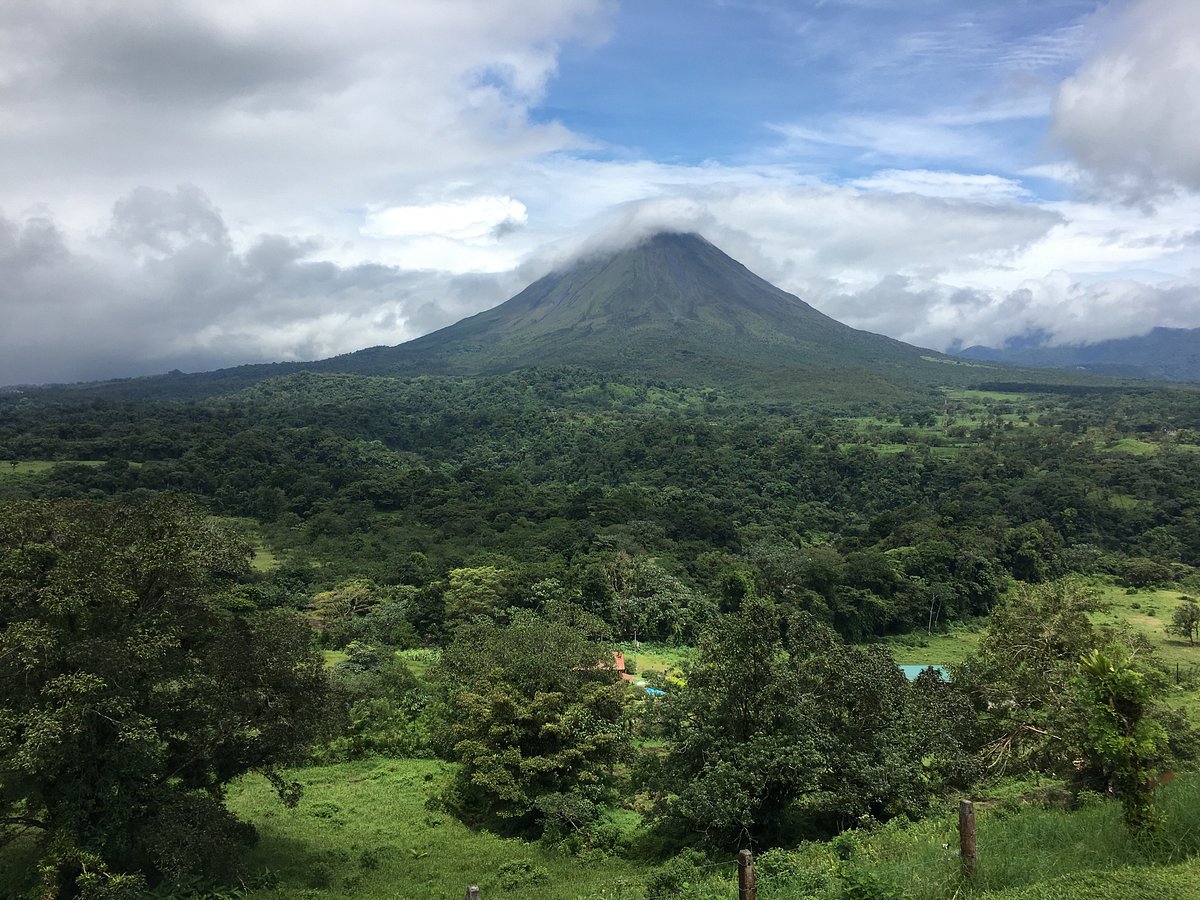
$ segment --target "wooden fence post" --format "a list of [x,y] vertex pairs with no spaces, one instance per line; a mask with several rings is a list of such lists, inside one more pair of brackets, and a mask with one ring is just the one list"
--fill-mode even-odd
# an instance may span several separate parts
[[976,827],[974,810],[972,801],[968,800],[960,800],[959,821],[960,855],[963,874],[969,878],[975,874],[976,866]]
[[467,888],[465,900],[481,900],[480,889],[476,885],[472,885]]
[[738,858],[738,868],[739,900],[756,900],[756,891],[754,861],[752,852],[748,849],[739,851]]

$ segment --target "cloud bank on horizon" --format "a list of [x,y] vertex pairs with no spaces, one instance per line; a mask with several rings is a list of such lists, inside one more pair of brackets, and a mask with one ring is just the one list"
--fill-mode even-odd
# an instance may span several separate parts
[[846,323],[942,350],[1037,332],[1073,344],[1200,324],[1200,7],[1191,0],[981,0],[977,3],[834,0],[801,8],[781,0],[347,0],[333,7],[304,0],[96,0],[7,0],[0,16],[0,384],[85,379],[328,355],[404,341],[496,304],[571,256],[664,228],[698,231],[755,271]]

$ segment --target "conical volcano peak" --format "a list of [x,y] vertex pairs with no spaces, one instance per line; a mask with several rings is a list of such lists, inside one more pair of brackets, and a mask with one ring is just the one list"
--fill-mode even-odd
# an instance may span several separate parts
[[634,245],[647,244],[667,249],[672,248],[680,250],[686,250],[701,247],[711,248],[720,252],[716,247],[698,232],[667,229],[651,232]]
[[666,228],[656,230],[629,232],[609,232],[594,236],[585,242],[576,254],[558,267],[559,271],[583,264],[649,248],[685,250],[698,245],[715,248],[713,244],[697,232]]
[[600,375],[732,388],[744,396],[868,402],[925,396],[950,384],[978,383],[982,367],[841,324],[755,274],[696,232],[665,229],[618,242],[596,240],[590,251],[535,282],[503,304],[396,347],[375,347],[316,362],[251,366],[183,378],[186,384],[163,380],[162,395],[199,396],[298,370],[390,376],[499,374],[530,367],[583,367]]
[[695,232],[663,230],[603,253],[599,248],[537,281],[502,305],[393,349],[400,370],[465,374],[499,372],[534,365],[583,365],[598,370],[705,381],[747,377],[753,371],[785,372],[803,367],[812,375],[820,368],[894,368],[904,364],[926,367],[918,349],[878,335],[857,331],[822,314],[797,297],[765,281]]

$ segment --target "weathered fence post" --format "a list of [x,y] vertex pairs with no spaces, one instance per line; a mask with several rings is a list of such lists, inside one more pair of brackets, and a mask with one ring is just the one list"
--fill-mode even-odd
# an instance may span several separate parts
[[976,826],[973,802],[969,800],[961,800],[959,811],[959,829],[960,855],[963,874],[969,878],[975,874],[976,866]]
[[738,868],[739,900],[756,900],[755,873],[753,855],[750,850],[740,850],[738,856]]
[[472,885],[467,888],[465,900],[481,900],[480,889],[476,885]]

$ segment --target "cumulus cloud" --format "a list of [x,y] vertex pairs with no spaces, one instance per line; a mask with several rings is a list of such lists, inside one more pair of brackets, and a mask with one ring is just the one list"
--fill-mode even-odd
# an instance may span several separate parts
[[269,226],[350,232],[348,208],[421,203],[420,192],[431,178],[456,178],[475,169],[587,143],[554,122],[533,122],[528,114],[553,73],[563,42],[600,40],[608,18],[609,0],[406,0],[402,3],[251,0],[103,0],[82,4],[59,0],[6,0],[0,8],[0,194],[11,211],[49,202],[70,227],[88,225],[134,184],[196,183],[225,201],[232,222],[271,220]]
[[1102,49],[1061,85],[1055,102],[1052,121],[1053,133],[1092,181],[1092,186],[1136,203],[1147,203],[1174,189],[1200,190],[1200,69],[1200,5],[1192,0],[1137,0],[1105,23],[1106,41]]
[[519,285],[514,276],[474,277],[365,264],[344,267],[314,258],[321,244],[277,235],[259,235],[242,250],[235,248],[222,215],[197,188],[187,187],[170,192],[140,188],[116,204],[108,232],[80,247],[71,247],[59,229],[46,218],[0,219],[0,314],[5,326],[0,333],[0,384],[81,379],[162,371],[168,368],[204,369],[253,361],[321,358],[375,344],[401,342],[500,301]]

